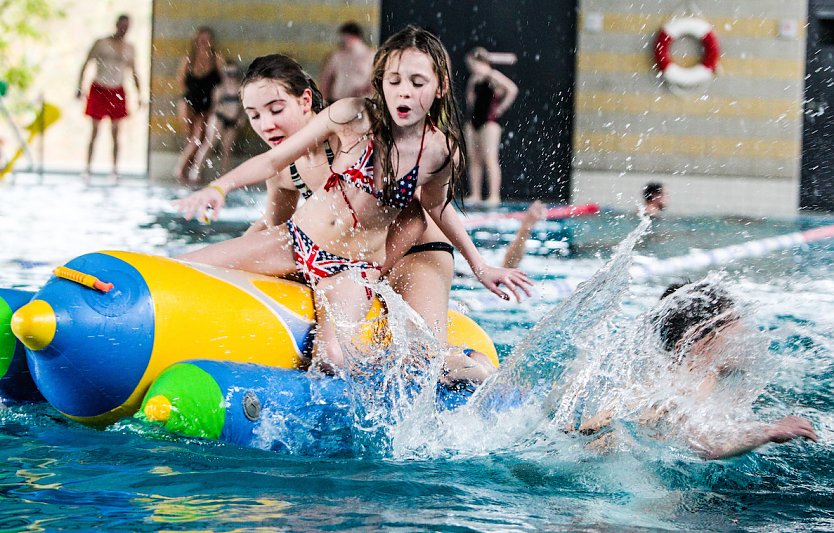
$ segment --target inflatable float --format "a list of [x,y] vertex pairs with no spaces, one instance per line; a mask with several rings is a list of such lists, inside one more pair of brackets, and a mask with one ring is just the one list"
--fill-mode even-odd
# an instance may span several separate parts
[[11,330],[11,318],[14,312],[32,299],[33,292],[14,289],[0,289],[0,404],[7,405],[19,403],[43,401],[43,397],[36,387],[29,372],[24,346],[13,334]]
[[[104,426],[137,411],[149,386],[167,366],[194,359],[259,364],[266,368],[296,369],[303,366],[311,345],[315,319],[310,288],[292,281],[131,252],[105,251],[81,256],[56,269],[56,274],[10,316],[13,334],[26,346],[27,367],[38,390],[52,406],[71,419],[90,425]],[[450,310],[449,343],[469,347],[486,354],[497,365],[497,353],[487,334],[471,319]]]
[[[351,452],[357,432],[354,421],[357,403],[348,383],[338,378],[255,364],[199,360],[176,364],[163,371],[151,386],[135,418],[161,426],[172,433],[221,441],[241,446],[287,453],[300,453],[308,455],[330,455]],[[465,403],[475,390],[473,385],[451,388],[437,384],[435,392],[435,408],[439,411],[454,409]],[[411,391],[419,391],[419,385],[413,385]]]

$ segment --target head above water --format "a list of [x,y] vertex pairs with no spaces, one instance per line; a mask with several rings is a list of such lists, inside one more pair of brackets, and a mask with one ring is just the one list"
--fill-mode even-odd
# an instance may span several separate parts
[[[454,196],[457,183],[465,173],[465,147],[463,141],[460,114],[451,83],[451,71],[449,55],[439,38],[427,30],[414,26],[408,26],[387,39],[375,53],[372,75],[373,94],[370,99],[372,122],[371,128],[376,141],[375,148],[379,153],[379,162],[383,177],[383,199],[387,201],[396,185],[395,167],[393,163],[392,152],[396,149],[393,130],[427,120],[445,134],[447,147],[450,157],[448,164],[452,165],[448,197],[450,201]],[[459,154],[459,163],[455,162],[454,154]],[[406,107],[402,114],[397,111],[402,106]],[[439,172],[440,168],[431,171]]]
[[703,336],[723,326],[727,322],[721,318],[734,319],[738,318],[733,311],[735,304],[733,300],[724,288],[708,281],[703,280],[695,283],[669,285],[661,297],[662,305],[660,310],[653,320],[656,329],[664,349],[682,356],[681,349],[685,338],[691,344],[700,339],[694,336]]
[[665,193],[663,185],[658,182],[648,182],[643,188],[642,193],[645,204],[653,206],[658,210],[662,210],[665,206]]
[[256,58],[250,65],[241,82],[241,98],[251,126],[266,143],[275,146],[302,127],[311,114],[321,111],[324,106],[324,100],[315,82],[292,57],[281,54],[272,54]]

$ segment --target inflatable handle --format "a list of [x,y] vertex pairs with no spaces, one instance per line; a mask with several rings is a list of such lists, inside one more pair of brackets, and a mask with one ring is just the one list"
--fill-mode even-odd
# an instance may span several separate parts
[[98,290],[105,293],[109,292],[114,286],[112,283],[104,282],[95,277],[64,266],[59,266],[54,269],[53,274],[57,277],[69,280],[85,286],[91,288]]

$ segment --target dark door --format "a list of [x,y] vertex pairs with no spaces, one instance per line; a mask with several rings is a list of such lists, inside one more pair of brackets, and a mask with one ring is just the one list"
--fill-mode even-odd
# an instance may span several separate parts
[[800,190],[800,206],[803,210],[834,211],[834,0],[810,0],[808,18],[806,73],[806,83],[804,97],[804,118],[801,179]]
[[515,53],[519,57],[516,65],[496,67],[518,84],[519,97],[507,113],[501,151],[502,175],[502,197],[509,199],[539,198],[566,203],[569,199],[571,162],[576,38],[576,0],[463,1],[459,0],[382,0],[382,40],[409,24],[420,25],[436,33],[447,47],[452,58],[455,88],[461,105],[467,74],[463,60],[466,51],[476,46],[482,46],[492,51]]

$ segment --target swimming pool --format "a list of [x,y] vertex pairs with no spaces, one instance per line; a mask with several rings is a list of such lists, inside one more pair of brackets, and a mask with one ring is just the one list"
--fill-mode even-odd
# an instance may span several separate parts
[[[529,416],[475,421],[464,416],[426,417],[423,412],[401,419],[390,444],[365,454],[329,457],[283,455],[159,434],[128,420],[101,432],[70,422],[45,405],[14,407],[0,411],[0,444],[4,459],[0,471],[0,530],[102,529],[140,530],[369,529],[473,531],[619,529],[678,530],[758,530],[831,529],[834,525],[831,464],[834,294],[834,241],[820,241],[803,247],[726,265],[726,281],[745,306],[749,322],[766,337],[766,381],[752,403],[757,417],[768,421],[791,413],[806,416],[815,423],[821,443],[791,443],[727,461],[705,462],[680,445],[651,438],[626,419],[619,424],[627,442],[604,455],[587,449],[587,439],[563,433],[557,423],[566,413],[558,409],[530,412]],[[567,292],[547,287],[572,287],[589,278],[611,257],[613,247],[639,224],[637,216],[605,213],[573,221],[572,254],[567,258],[527,257],[523,265],[538,282],[540,294],[522,307],[489,302],[467,276],[457,280],[453,297],[493,336],[516,379],[531,383],[559,378],[562,385],[581,383],[583,365],[562,365],[561,357],[605,370],[629,370],[630,351],[648,336],[633,325],[654,304],[666,284],[686,274],[696,280],[701,271],[629,283],[623,272],[631,254],[585,286],[593,312],[584,314],[581,306],[554,311]],[[14,186],[0,186],[0,286],[36,289],[48,278],[51,268],[79,254],[102,249],[127,249],[172,256],[207,240],[226,238],[257,212],[258,195],[240,195],[220,222],[209,227],[185,225],[170,214],[169,200],[176,192],[132,182],[118,188],[83,188],[76,179],[49,176],[43,184],[21,177]],[[635,255],[665,257],[797,231],[834,222],[820,217],[787,221],[667,217],[635,247]],[[568,393],[561,385],[551,388],[557,400],[595,392],[594,386]],[[561,328],[573,332],[572,342],[587,353],[557,344]],[[487,251],[496,260],[500,251]]]

